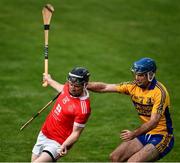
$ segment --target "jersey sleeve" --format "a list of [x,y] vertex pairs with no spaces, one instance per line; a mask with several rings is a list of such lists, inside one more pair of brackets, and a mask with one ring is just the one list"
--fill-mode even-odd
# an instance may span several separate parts
[[131,82],[124,82],[122,83],[121,83],[117,85],[116,86],[117,91],[120,93],[121,93],[125,94],[130,95],[130,92],[133,86],[133,83]]
[[85,127],[86,122],[87,122],[89,117],[91,113],[90,105],[87,103],[89,102],[83,101],[80,102],[80,107],[79,107],[77,112],[76,115],[74,122],[74,125],[78,127]]

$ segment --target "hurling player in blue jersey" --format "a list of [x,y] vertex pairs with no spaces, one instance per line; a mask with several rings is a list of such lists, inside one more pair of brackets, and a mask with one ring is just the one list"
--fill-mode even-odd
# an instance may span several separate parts
[[121,162],[125,161],[132,162],[139,162],[154,161],[158,160],[163,157],[173,149],[174,140],[172,122],[169,111],[170,107],[170,99],[167,90],[163,84],[156,80],[155,76],[156,70],[156,64],[154,60],[150,58],[143,58],[133,63],[134,64],[131,69],[134,75],[134,80],[131,82],[126,82],[118,84],[109,84],[101,82],[90,82],[88,85],[88,89],[95,92],[113,92],[125,94],[130,96],[132,101],[141,121],[141,125],[135,129],[131,131],[127,129],[122,130],[120,136],[123,141],[110,155],[110,160],[114,162]]

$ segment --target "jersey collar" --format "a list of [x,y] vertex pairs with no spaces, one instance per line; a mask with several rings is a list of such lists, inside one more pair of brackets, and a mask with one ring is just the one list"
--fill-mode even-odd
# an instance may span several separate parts
[[148,89],[149,90],[151,90],[155,88],[157,82],[158,81],[154,78],[151,83]]
[[79,96],[80,100],[85,100],[89,98],[89,91],[88,93],[87,89],[83,90],[85,91],[85,95],[81,97],[80,98]]

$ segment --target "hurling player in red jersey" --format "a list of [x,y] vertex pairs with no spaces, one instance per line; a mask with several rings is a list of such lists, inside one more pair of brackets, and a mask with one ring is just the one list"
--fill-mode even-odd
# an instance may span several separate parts
[[67,154],[68,151],[77,140],[82,132],[89,117],[91,112],[90,105],[89,94],[86,88],[88,83],[90,74],[88,70],[82,67],[75,67],[68,75],[68,80],[66,84],[61,84],[52,79],[50,75],[44,75],[44,81],[47,81],[48,84],[56,90],[61,93],[57,99],[51,111],[47,117],[44,123],[38,136],[37,141],[32,151],[32,155],[31,162],[50,162],[55,161],[61,157]]

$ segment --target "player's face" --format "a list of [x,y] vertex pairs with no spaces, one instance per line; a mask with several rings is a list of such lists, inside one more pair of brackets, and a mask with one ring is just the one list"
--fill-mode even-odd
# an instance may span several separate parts
[[78,84],[74,83],[73,83],[69,81],[69,92],[72,96],[77,97],[81,96],[83,93],[83,87],[84,89],[83,85]]
[[147,74],[135,74],[135,78],[136,84],[140,87],[144,87],[144,88],[148,86],[149,82],[148,79]]

